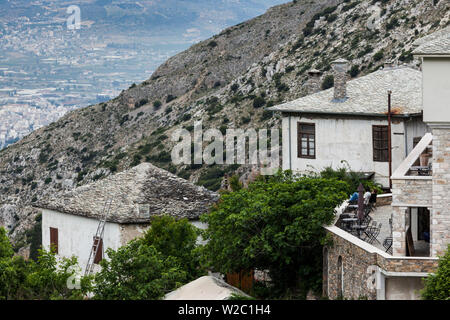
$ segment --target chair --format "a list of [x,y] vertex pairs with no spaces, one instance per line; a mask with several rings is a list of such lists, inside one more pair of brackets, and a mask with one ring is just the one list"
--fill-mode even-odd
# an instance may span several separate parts
[[392,251],[393,238],[391,237],[387,237],[383,242],[383,247],[387,250],[384,252],[387,252],[392,255],[392,253],[393,249]]
[[372,244],[376,241],[379,242],[377,239],[378,236],[381,230],[382,224],[381,222],[377,228],[376,226],[374,227],[369,229],[367,234],[368,236],[367,242],[371,244]]

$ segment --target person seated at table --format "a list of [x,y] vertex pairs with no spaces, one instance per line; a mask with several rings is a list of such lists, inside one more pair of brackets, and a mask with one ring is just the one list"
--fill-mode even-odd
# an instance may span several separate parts
[[359,198],[358,192],[354,192],[351,196],[349,201],[352,205],[352,203],[356,203],[358,200],[358,196]]
[[368,190],[367,190],[364,195],[364,205],[368,205],[371,197],[372,196],[372,192]]
[[373,205],[372,206],[372,207],[376,207],[377,195],[377,190],[373,189],[371,189],[371,195],[369,200],[369,204]]

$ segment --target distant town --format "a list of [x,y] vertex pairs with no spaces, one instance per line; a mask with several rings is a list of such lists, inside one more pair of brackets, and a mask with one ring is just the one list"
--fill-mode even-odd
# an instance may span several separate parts
[[141,82],[149,77],[156,66],[183,47],[179,45],[169,45],[161,49],[156,49],[151,46],[151,39],[115,37],[114,42],[104,34],[91,29],[89,23],[85,23],[80,30],[67,30],[65,21],[60,19],[49,21],[31,21],[23,16],[15,22],[0,22],[0,115],[2,120],[0,124],[0,148],[3,148],[31,132],[56,120],[70,110],[111,99],[132,84]]

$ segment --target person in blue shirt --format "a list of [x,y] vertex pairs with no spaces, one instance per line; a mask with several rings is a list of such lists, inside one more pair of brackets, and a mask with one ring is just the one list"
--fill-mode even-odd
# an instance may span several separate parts
[[351,196],[349,201],[351,202],[355,202],[358,201],[358,196],[359,198],[358,192],[354,192]]

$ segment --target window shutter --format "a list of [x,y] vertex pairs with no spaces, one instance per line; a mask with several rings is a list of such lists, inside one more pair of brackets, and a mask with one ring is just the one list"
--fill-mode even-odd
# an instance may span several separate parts
[[103,240],[98,238],[94,237],[93,242],[94,240],[94,245],[98,245],[98,248],[97,253],[94,259],[94,263],[96,264],[100,263],[100,262],[103,258]]
[[59,229],[50,227],[50,246],[54,249],[56,254],[58,254],[58,230]]
[[389,159],[388,136],[388,126],[374,125],[373,128],[373,160],[379,162],[387,162]]

